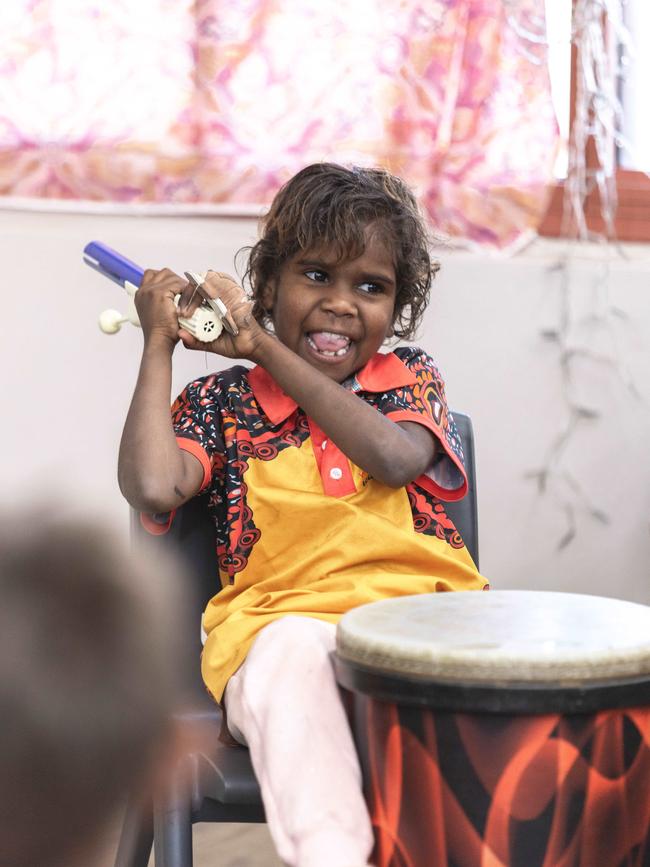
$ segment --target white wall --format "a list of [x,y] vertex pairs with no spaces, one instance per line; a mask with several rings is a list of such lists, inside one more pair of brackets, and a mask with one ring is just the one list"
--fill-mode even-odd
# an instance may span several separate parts
[[[562,247],[540,241],[508,261],[468,252],[446,252],[419,342],[436,357],[446,378],[451,405],[473,416],[477,441],[480,523],[481,567],[494,586],[568,590],[614,596],[650,603],[650,463],[647,456],[650,437],[650,248],[629,247],[630,260],[612,260],[608,280],[610,298],[630,316],[615,329],[645,404],[630,397],[609,367],[594,361],[583,364],[575,382],[587,401],[602,411],[602,419],[585,424],[573,439],[568,455],[570,468],[593,503],[611,515],[608,527],[580,512],[576,539],[565,550],[556,550],[567,521],[552,497],[540,498],[525,472],[540,466],[543,454],[561,427],[566,412],[555,347],[540,337],[540,328],[552,324],[558,313],[557,276],[548,271]],[[102,240],[145,266],[202,271],[209,267],[233,272],[233,251],[255,238],[255,220],[239,219],[101,216],[0,211],[0,250],[4,267],[2,381],[3,505],[37,496],[76,502],[103,511],[126,529],[127,510],[114,481],[118,440],[138,368],[141,334],[129,325],[112,338],[100,334],[95,321],[101,309],[126,306],[123,291],[82,264],[81,249],[90,239]],[[589,249],[572,270],[576,305],[589,309],[602,268],[602,251]],[[219,358],[178,348],[175,357],[175,392],[191,378],[223,363]],[[597,347],[606,346],[598,327],[593,332]]]

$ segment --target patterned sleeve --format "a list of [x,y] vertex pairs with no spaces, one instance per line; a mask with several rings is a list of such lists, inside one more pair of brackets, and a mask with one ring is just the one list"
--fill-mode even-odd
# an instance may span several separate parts
[[394,352],[415,376],[416,383],[391,390],[382,396],[378,407],[383,414],[397,422],[405,421],[423,424],[434,434],[440,444],[431,466],[415,480],[416,484],[444,501],[460,500],[467,493],[467,482],[461,441],[452,415],[447,404],[444,382],[432,358],[424,351],[415,347],[400,348]]
[[209,485],[212,477],[212,464],[214,456],[224,453],[225,448],[221,431],[221,414],[219,406],[219,387],[216,376],[212,375],[189,383],[173,403],[171,410],[172,421],[178,446],[194,455],[200,462],[204,471],[204,475],[200,491],[202,491]]

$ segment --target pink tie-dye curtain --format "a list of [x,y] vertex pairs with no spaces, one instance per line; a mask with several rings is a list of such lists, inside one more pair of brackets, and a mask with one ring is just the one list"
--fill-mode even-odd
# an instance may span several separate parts
[[532,0],[351,0],[335,4],[314,0],[146,0],[12,0],[0,8],[0,195],[12,199],[39,198],[113,202],[219,205],[230,211],[268,203],[281,183],[307,163],[323,160],[384,164],[415,186],[437,230],[503,248],[537,224],[544,210],[557,139],[542,39],[527,40],[516,22],[542,4]]

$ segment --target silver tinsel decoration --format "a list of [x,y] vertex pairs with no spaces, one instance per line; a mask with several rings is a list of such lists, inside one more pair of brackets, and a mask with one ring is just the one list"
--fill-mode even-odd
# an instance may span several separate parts
[[[537,482],[539,493],[550,492],[566,516],[566,528],[558,543],[559,550],[566,547],[577,534],[577,513],[585,512],[598,522],[609,523],[609,516],[594,505],[568,465],[567,450],[578,430],[600,418],[600,411],[580,399],[576,366],[590,361],[593,369],[604,367],[616,372],[630,392],[639,396],[620,350],[618,332],[626,313],[610,303],[609,294],[609,260],[612,255],[625,256],[616,240],[615,219],[617,205],[616,160],[617,147],[630,147],[621,134],[623,111],[618,95],[619,84],[631,57],[630,36],[623,23],[623,0],[574,0],[571,40],[577,51],[575,112],[568,149],[568,172],[564,186],[563,235],[570,239],[566,250],[550,270],[556,281],[559,311],[555,326],[542,330],[542,337],[555,345],[561,372],[566,410],[566,421],[549,447],[541,467],[527,474]],[[586,241],[603,244],[605,248],[593,286],[591,309],[578,315],[575,311],[579,306],[572,277],[572,263],[577,257],[580,243]],[[600,213],[604,228],[601,233],[588,229],[585,211],[588,197],[598,191]],[[596,350],[593,345],[597,334],[606,339],[608,350]]]
[[[623,109],[618,96],[618,86],[631,56],[631,44],[629,34],[623,24],[623,0],[574,0],[572,42],[577,48],[575,117],[572,127],[569,148],[569,170],[565,186],[564,209],[564,231],[582,240],[603,240],[603,236],[590,234],[585,217],[586,198],[597,188],[599,194],[601,215],[605,226],[604,239],[611,241],[615,239],[614,221],[617,204],[616,177],[616,160],[617,148],[627,144],[622,138]],[[587,145],[591,138],[597,158],[597,165],[589,167],[587,159]]]

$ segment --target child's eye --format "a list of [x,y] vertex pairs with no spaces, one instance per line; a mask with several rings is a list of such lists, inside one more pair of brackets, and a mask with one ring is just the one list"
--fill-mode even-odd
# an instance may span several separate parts
[[379,294],[383,292],[383,288],[380,284],[369,281],[367,281],[360,284],[358,288],[363,292],[367,294]]
[[328,276],[326,272],[316,269],[312,269],[304,272],[307,277],[315,282],[324,282],[327,280]]

